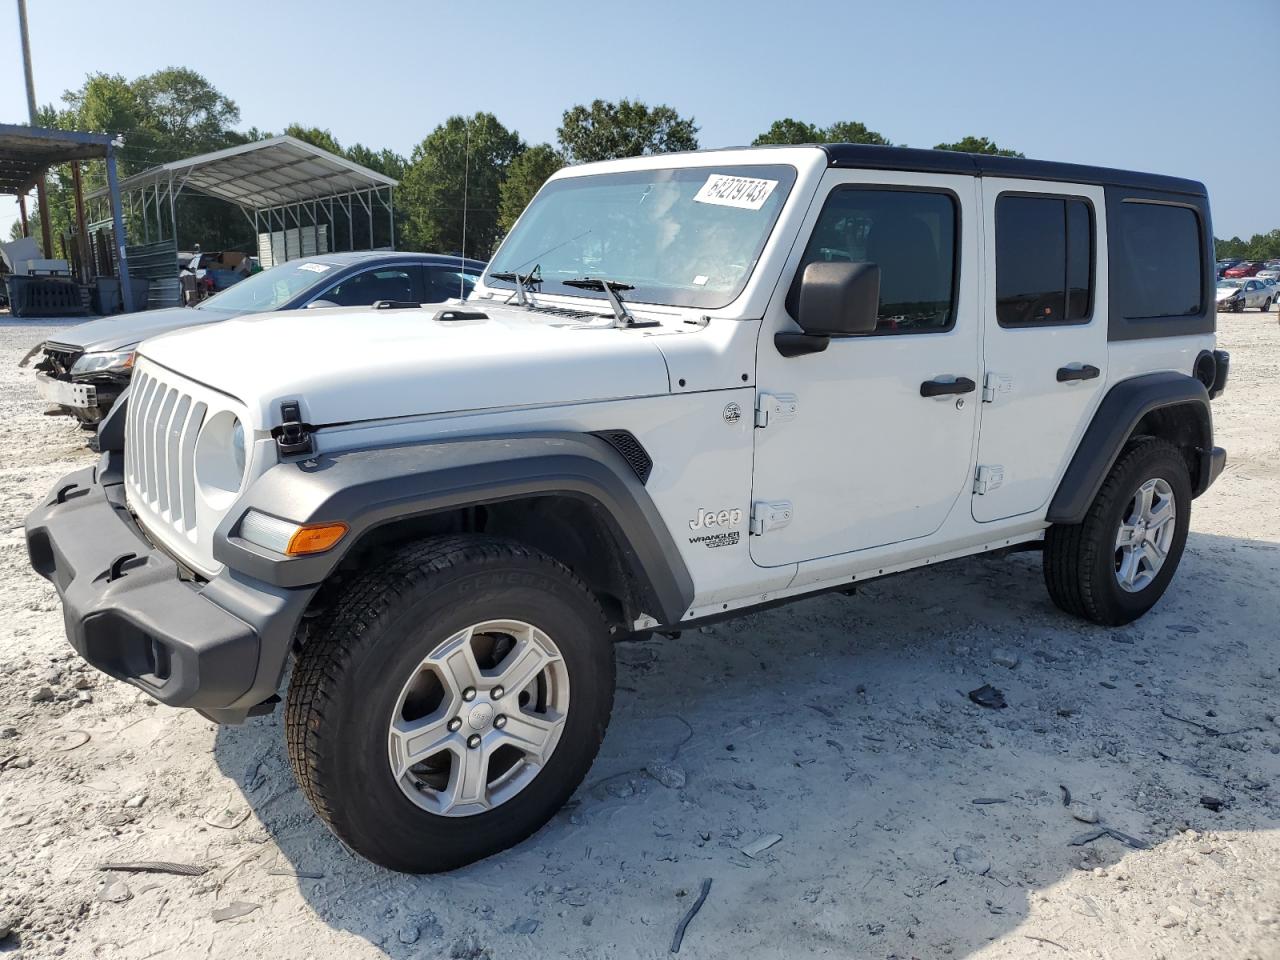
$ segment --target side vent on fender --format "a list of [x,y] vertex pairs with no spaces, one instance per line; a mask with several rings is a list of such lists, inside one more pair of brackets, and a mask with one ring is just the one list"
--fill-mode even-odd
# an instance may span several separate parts
[[653,461],[642,445],[628,430],[606,430],[592,433],[609,444],[621,454],[642,484],[646,483],[652,471]]

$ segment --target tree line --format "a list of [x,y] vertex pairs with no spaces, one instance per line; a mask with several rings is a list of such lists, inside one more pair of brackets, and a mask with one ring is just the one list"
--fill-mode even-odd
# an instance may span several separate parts
[[[399,249],[448,252],[486,259],[546,179],[566,164],[699,149],[698,124],[671,107],[624,99],[614,102],[599,99],[564,110],[554,143],[528,143],[491,113],[451,116],[428,133],[407,157],[387,148],[356,143],[343,146],[329,129],[294,122],[281,131],[400,181],[395,193],[396,245]],[[117,155],[122,178],[156,165],[265,138],[273,134],[253,127],[239,131],[240,107],[200,74],[187,68],[168,68],[130,80],[119,74],[93,73],[79,89],[65,91],[60,104],[43,106],[38,122],[45,127],[121,134],[125,143]],[[178,205],[178,238],[185,248],[199,241],[205,249],[238,249],[255,253],[256,239],[242,214],[219,200],[188,191]],[[840,142],[893,145],[889,138],[857,121],[839,121],[825,127],[791,117],[776,120],[753,140],[753,145]],[[55,238],[73,229],[74,209],[69,174],[60,168],[52,172],[47,195]],[[1248,241],[1218,241],[1219,255],[1280,256],[1280,230]],[[1024,155],[983,137],[969,136],[934,148],[1017,157]],[[106,182],[101,161],[86,165],[85,192]],[[39,233],[39,216],[29,216],[33,232]],[[135,224],[130,224],[131,237],[139,239]]]

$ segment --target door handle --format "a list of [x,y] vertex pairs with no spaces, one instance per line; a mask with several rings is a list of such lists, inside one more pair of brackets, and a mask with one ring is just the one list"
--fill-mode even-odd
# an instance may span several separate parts
[[977,388],[974,380],[964,377],[958,377],[952,380],[935,379],[923,382],[920,386],[920,396],[925,397],[934,397],[946,395],[964,394],[972,392]]
[[1100,370],[1095,366],[1086,364],[1079,367],[1065,366],[1058,369],[1056,376],[1058,382],[1070,382],[1088,380],[1096,378],[1100,375]]

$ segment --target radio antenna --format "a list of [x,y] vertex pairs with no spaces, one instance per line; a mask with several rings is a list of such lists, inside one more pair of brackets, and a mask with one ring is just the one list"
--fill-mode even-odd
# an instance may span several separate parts
[[469,145],[471,120],[467,120],[464,151],[464,199],[462,215],[462,244],[460,252],[459,291],[459,300],[465,300],[465,269],[468,201],[469,189]]

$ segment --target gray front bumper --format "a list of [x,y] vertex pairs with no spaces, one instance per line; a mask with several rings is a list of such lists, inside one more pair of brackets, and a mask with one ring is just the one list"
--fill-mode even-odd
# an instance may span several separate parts
[[314,590],[281,588],[227,571],[207,583],[181,578],[177,563],[146,540],[125,505],[124,488],[107,454],[100,466],[66,475],[26,520],[26,536],[32,567],[55,585],[62,601],[67,635],[74,649],[97,669],[142,689],[165,704],[194,708],[219,722],[238,722],[274,696],[296,625]]

